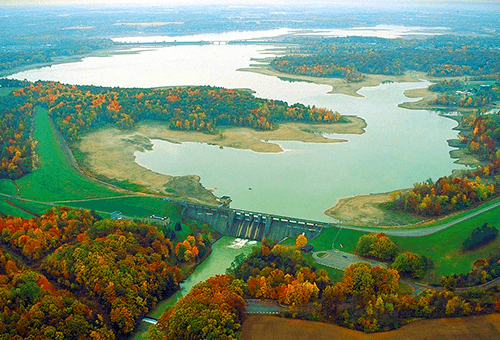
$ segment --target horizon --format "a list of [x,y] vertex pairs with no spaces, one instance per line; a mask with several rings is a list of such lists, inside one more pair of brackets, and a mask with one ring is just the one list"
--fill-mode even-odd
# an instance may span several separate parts
[[139,7],[152,6],[213,5],[245,6],[280,5],[309,5],[322,6],[327,5],[356,6],[366,6],[370,7],[385,6],[389,5],[394,6],[402,6],[441,4],[495,4],[499,5],[498,1],[494,0],[353,0],[349,1],[343,0],[308,0],[304,1],[294,0],[277,0],[273,1],[267,0],[216,0],[212,1],[202,0],[147,0],[142,2],[138,2],[133,0],[4,0],[1,6],[55,6],[78,5],[94,5],[117,6],[128,6]]

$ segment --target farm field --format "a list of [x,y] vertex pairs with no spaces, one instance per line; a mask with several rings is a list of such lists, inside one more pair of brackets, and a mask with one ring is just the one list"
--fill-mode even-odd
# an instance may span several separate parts
[[416,340],[431,339],[454,340],[464,340],[475,339],[492,340],[500,338],[500,314],[492,314],[488,315],[474,316],[464,318],[453,318],[415,321],[394,331],[369,334],[325,323],[301,320],[293,320],[270,316],[251,316],[244,322],[240,339],[247,340],[267,339],[271,340],[286,339],[309,340],[333,340],[337,339],[348,340],[384,340],[397,339]]

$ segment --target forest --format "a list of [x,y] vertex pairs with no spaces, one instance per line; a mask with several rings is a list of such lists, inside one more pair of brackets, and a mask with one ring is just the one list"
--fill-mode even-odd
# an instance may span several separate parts
[[445,77],[468,76],[478,79],[489,79],[498,80],[500,73],[500,39],[496,36],[489,37],[475,36],[442,35],[429,37],[421,39],[392,39],[361,37],[331,38],[316,38],[310,37],[306,40],[302,39],[299,48],[284,56],[280,56],[271,61],[270,67],[284,73],[322,77],[330,77],[343,78],[350,82],[362,81],[364,74],[401,75],[407,71],[420,71],[434,77]]
[[[205,230],[190,235],[185,240],[177,239],[177,246],[154,226],[123,220],[104,220],[93,212],[62,207],[54,207],[38,218],[28,219],[9,216],[0,218],[0,244],[4,250],[0,255],[0,300],[5,307],[1,312],[0,339],[19,337],[29,339],[61,338],[56,333],[67,328],[76,334],[73,338],[114,339],[130,334],[139,320],[161,300],[169,296],[179,288],[179,283],[183,278],[183,270],[201,262],[210,251],[210,237]],[[180,256],[175,249],[185,242],[191,249]],[[50,311],[60,305],[69,306],[58,311]],[[14,259],[9,253],[15,254]]]
[[434,105],[464,108],[486,108],[491,104],[500,99],[500,83],[498,80],[493,84],[482,84],[478,83],[468,84],[459,80],[443,80],[440,82],[429,86],[429,91],[438,92],[441,94],[433,102]]
[[[396,329],[416,318],[432,318],[469,315],[500,311],[500,300],[494,292],[474,291],[458,294],[451,289],[442,291],[426,290],[418,296],[411,296],[400,291],[399,284],[400,274],[397,269],[376,266],[372,268],[369,263],[360,262],[352,265],[344,270],[344,279],[339,282],[331,282],[325,270],[317,268],[305,259],[303,254],[294,246],[284,246],[263,240],[262,244],[246,257],[237,257],[226,275],[211,278],[195,287],[190,293],[164,314],[153,328],[154,339],[176,339],[176,335],[181,334],[181,339],[204,338],[221,338],[221,334],[227,339],[235,339],[241,323],[241,298],[253,298],[274,300],[288,307],[283,316],[293,318],[331,322],[368,333]],[[228,291],[221,299],[228,302],[223,305],[224,315],[216,314],[212,309],[210,302],[213,297],[218,295],[219,290]],[[202,320],[210,316],[213,316],[211,323]],[[402,253],[407,259],[409,254]],[[201,327],[203,321],[207,327]]]
[[[33,169],[35,143],[30,136],[32,125],[32,113],[34,105],[41,105],[47,108],[56,128],[71,142],[79,139],[82,134],[107,126],[114,126],[125,129],[131,128],[141,121],[152,120],[167,123],[171,129],[215,133],[220,126],[242,126],[262,130],[276,129],[279,122],[300,121],[314,123],[331,123],[342,122],[342,116],[337,112],[325,109],[297,104],[289,105],[284,101],[255,98],[249,90],[237,90],[206,86],[147,89],[130,89],[67,85],[55,82],[45,82],[39,81],[14,90],[2,98],[0,116],[0,144],[1,150],[0,178],[18,179]],[[16,87],[20,84],[16,81],[4,81],[5,85]]]

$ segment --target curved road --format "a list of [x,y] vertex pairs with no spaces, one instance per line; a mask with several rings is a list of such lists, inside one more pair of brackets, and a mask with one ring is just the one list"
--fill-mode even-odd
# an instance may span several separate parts
[[342,225],[338,225],[338,228],[342,229],[346,229],[362,231],[367,232],[382,232],[389,236],[406,237],[417,237],[426,236],[448,228],[456,224],[460,223],[483,213],[490,210],[500,206],[500,201],[491,205],[477,210],[469,214],[467,214],[452,221],[439,225],[431,227],[427,227],[402,229],[399,226],[399,229],[385,228],[371,228],[361,227]]

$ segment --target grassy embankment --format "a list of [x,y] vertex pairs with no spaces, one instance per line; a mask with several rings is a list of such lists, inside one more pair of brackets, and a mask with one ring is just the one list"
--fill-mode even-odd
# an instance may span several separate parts
[[48,112],[44,109],[38,107],[34,118],[36,127],[34,136],[38,143],[37,150],[40,162],[39,168],[22,178],[15,181],[7,180],[0,180],[0,193],[15,196],[36,201],[30,202],[12,198],[8,199],[18,207],[15,207],[7,203],[7,197],[2,197],[0,201],[0,208],[3,213],[16,216],[31,217],[23,208],[37,214],[42,213],[53,204],[67,205],[77,208],[95,209],[105,213],[104,216],[115,210],[121,210],[126,216],[139,217],[145,217],[154,214],[172,217],[172,221],[180,220],[180,209],[178,205],[165,201],[158,197],[151,197],[142,195],[122,197],[132,193],[115,190],[85,177],[70,166],[61,148],[48,119]]
[[[500,248],[500,238],[473,251],[462,252],[461,247],[463,242],[470,234],[472,230],[486,222],[498,227],[498,217],[500,214],[500,207],[496,207],[471,218],[465,221],[460,222],[448,228],[426,236],[418,237],[391,237],[398,245],[400,251],[411,251],[418,254],[428,256],[432,258],[434,262],[434,269],[428,272],[424,279],[427,282],[438,282],[442,275],[456,274],[469,272],[474,261],[479,258],[483,258],[496,251]],[[348,252],[354,253],[357,241],[365,232],[346,229],[331,228],[333,229],[324,229],[320,236],[310,241],[316,250],[325,250],[332,249],[332,243],[335,239],[335,248]],[[453,216],[428,225],[426,226],[429,227],[445,223],[457,218],[459,216]]]

